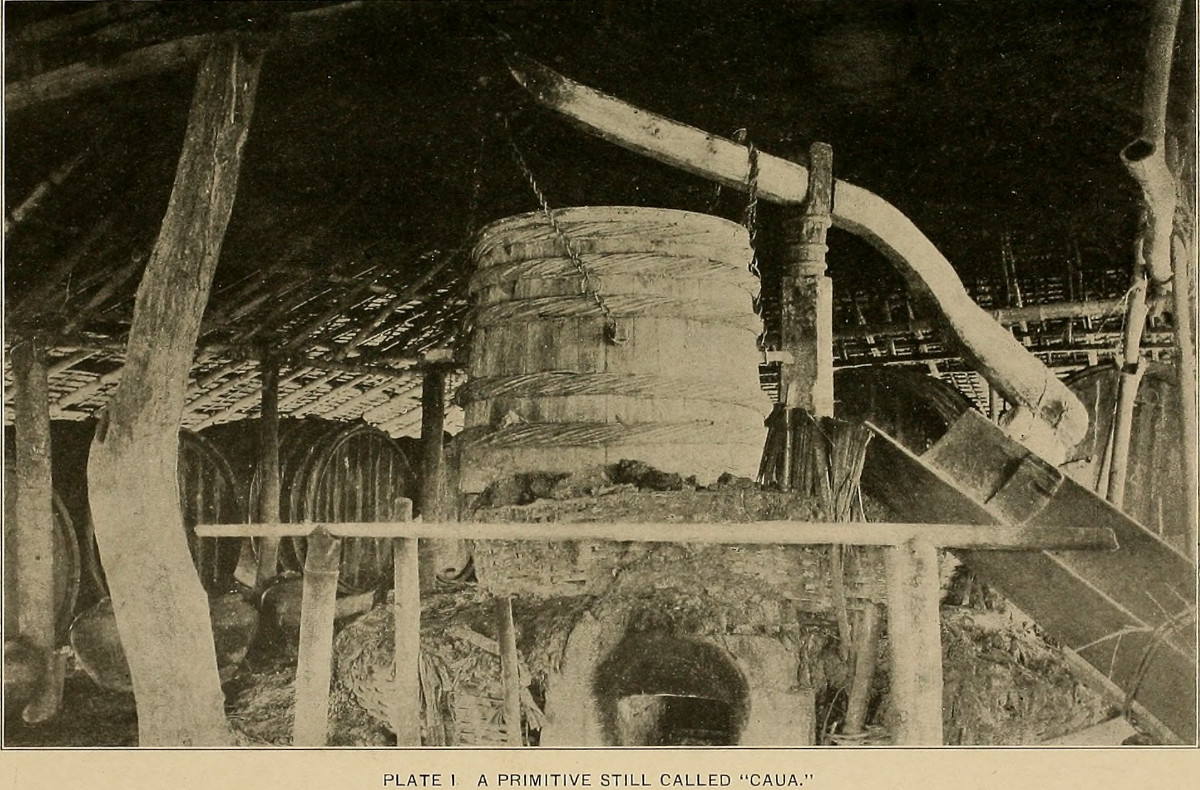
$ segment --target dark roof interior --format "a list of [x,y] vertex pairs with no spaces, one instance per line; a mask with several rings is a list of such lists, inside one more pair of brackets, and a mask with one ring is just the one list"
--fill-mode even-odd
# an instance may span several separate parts
[[[295,414],[311,403],[341,418],[364,417],[399,433],[414,427],[415,390],[403,373],[422,352],[453,344],[465,311],[470,239],[482,224],[538,206],[511,153],[508,130],[553,206],[631,204],[708,211],[739,219],[747,199],[592,138],[529,100],[505,69],[503,56],[510,46],[585,84],[724,137],[742,127],[761,150],[794,156],[816,139],[833,144],[836,175],[880,194],[906,212],[949,257],[968,284],[1001,278],[1001,253],[1008,244],[1027,278],[1063,276],[1067,259],[1104,295],[1121,288],[1137,223],[1137,193],[1117,154],[1137,134],[1147,12],[1145,3],[1025,0],[761,2],[582,1],[578,2],[159,3],[5,3],[6,86],[77,63],[102,66],[143,47],[215,32],[242,31],[273,42],[265,59],[238,193],[202,334],[188,419],[191,428],[254,413],[256,382],[252,350],[265,347],[292,355],[281,395]],[[5,273],[7,333],[48,332],[55,340],[57,417],[83,417],[101,404],[114,382],[138,276],[157,233],[173,178],[194,77],[191,66],[5,112]],[[900,291],[900,278],[866,245],[838,232],[831,241],[830,270],[840,293]],[[1188,3],[1177,42],[1176,121],[1190,129],[1194,90],[1194,20]],[[34,205],[26,201],[49,178],[50,187]],[[769,207],[761,218],[765,230],[778,218]]]

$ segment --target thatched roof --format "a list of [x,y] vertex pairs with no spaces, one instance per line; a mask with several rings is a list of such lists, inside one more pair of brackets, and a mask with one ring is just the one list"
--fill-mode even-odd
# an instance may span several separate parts
[[[462,335],[471,235],[486,222],[538,207],[510,149],[515,141],[554,206],[616,204],[668,206],[741,217],[746,199],[588,137],[530,103],[506,72],[502,55],[512,46],[583,82],[717,134],[744,128],[761,149],[787,155],[820,138],[833,144],[838,175],[878,192],[911,215],[981,293],[1004,283],[1004,249],[1030,250],[1016,259],[1026,281],[1076,281],[1095,299],[1121,296],[1099,273],[1125,272],[1136,219],[1137,195],[1116,154],[1136,133],[1147,10],[1141,3],[1005,2],[950,4],[890,1],[870,3],[680,2],[468,2],[6,3],[5,326],[9,337],[36,331],[50,339],[54,418],[82,418],[102,405],[118,378],[134,294],[165,209],[191,94],[195,57],[215,35],[250,35],[268,48],[237,197],[197,352],[185,428],[256,415],[260,355],[282,355],[281,412],[370,421],[397,435],[416,430],[419,393],[412,366],[427,352],[452,348]],[[854,341],[839,350],[842,360],[905,358],[874,326],[925,320],[900,297],[901,316],[878,313],[901,280],[864,244],[837,234],[829,260],[841,299],[838,322]],[[892,326],[919,360],[945,353],[935,332]],[[1178,57],[1191,64],[1188,9]],[[761,220],[768,230],[778,217],[767,208]],[[853,346],[869,333],[874,351]]]

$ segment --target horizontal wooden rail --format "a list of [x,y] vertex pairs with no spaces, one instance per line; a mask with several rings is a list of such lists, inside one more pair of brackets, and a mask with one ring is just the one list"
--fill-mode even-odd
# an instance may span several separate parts
[[678,543],[899,546],[914,542],[940,547],[997,550],[1114,550],[1119,547],[1110,529],[1067,527],[1038,528],[957,524],[769,521],[738,523],[616,522],[580,522],[496,523],[462,522],[425,523],[413,521],[405,522],[238,524],[199,525],[195,530],[198,537],[271,537],[305,536],[320,528],[339,538],[431,538],[552,541],[595,540]]

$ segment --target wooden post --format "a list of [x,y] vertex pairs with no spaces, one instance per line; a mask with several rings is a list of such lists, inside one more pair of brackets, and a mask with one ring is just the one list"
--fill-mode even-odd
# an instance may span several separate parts
[[1198,530],[1200,526],[1200,485],[1198,481],[1198,468],[1200,464],[1200,449],[1197,444],[1197,365],[1194,338],[1191,274],[1192,256],[1187,245],[1177,241],[1177,251],[1173,257],[1174,277],[1174,314],[1177,358],[1176,367],[1182,430],[1186,512],[1189,555],[1196,562],[1198,549]]
[[[258,467],[260,483],[258,507],[258,519],[260,523],[277,523],[280,519],[280,497],[281,485],[280,476],[278,390],[279,364],[277,357],[264,354],[261,364],[261,404],[259,430],[259,452]],[[255,586],[260,589],[277,574],[279,539],[263,537],[258,540],[258,552]]]
[[[395,683],[392,710],[392,726],[397,738],[397,746],[421,746],[420,653],[420,596],[418,540],[414,538],[399,538],[394,541],[394,593]],[[427,704],[434,705],[436,700],[427,700]]]
[[[445,369],[441,365],[429,364],[423,369],[421,409],[421,486],[419,504],[421,517],[424,521],[433,522],[441,520],[441,493],[443,470],[443,444],[445,401]],[[421,546],[424,550],[420,559],[421,586],[424,591],[436,588],[436,574],[439,570],[442,542],[427,541]]]
[[445,370],[437,365],[429,365],[423,369],[421,435],[422,459],[422,482],[420,504],[420,513],[425,521],[440,521],[440,488],[443,460],[444,404]]
[[17,608],[16,631],[37,650],[44,664],[46,681],[23,711],[23,718],[30,724],[45,721],[56,715],[61,699],[61,675],[54,683],[53,658],[56,645],[56,612],[54,568],[54,525],[49,404],[46,359],[40,341],[32,336],[13,343],[11,354],[14,390],[16,497],[15,567]]
[[783,279],[782,318],[782,349],[792,355],[791,363],[785,363],[781,372],[781,401],[788,408],[803,408],[815,417],[833,416],[832,299],[832,280],[825,275],[826,234],[832,222],[832,148],[825,143],[814,143],[810,149],[810,172],[808,196],[802,213],[785,227],[786,269]]
[[524,746],[521,722],[521,687],[519,675],[519,660],[516,644],[516,637],[510,596],[496,598],[496,607],[498,623],[500,657],[503,693],[504,720],[507,744],[516,747]]
[[847,735],[858,735],[864,732],[872,683],[876,668],[879,637],[879,606],[872,602],[866,602],[856,628],[853,676],[847,702],[847,710],[843,733]]
[[891,700],[895,718],[893,740],[897,746],[941,746],[943,741],[942,702],[943,686],[939,607],[940,591],[936,548],[929,543],[915,540],[905,545],[887,549],[887,581],[888,639],[891,663]]
[[137,707],[140,746],[218,746],[232,743],[217,666],[207,597],[194,569],[181,519],[177,481],[178,435],[198,333],[234,199],[261,61],[259,54],[247,54],[237,41],[227,39],[215,45],[200,65],[175,180],[161,227],[135,299],[122,378],[96,431],[88,462],[88,489],[96,538],[106,573],[120,637],[129,664]]
[[307,538],[302,594],[300,632],[295,685],[295,719],[292,746],[325,746],[327,741],[329,696],[332,660],[332,648],[341,542],[322,528],[317,528]]

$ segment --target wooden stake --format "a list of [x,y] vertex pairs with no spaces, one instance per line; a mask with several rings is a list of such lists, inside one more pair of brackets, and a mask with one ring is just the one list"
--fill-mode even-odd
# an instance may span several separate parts
[[319,527],[308,535],[303,580],[300,631],[295,687],[295,720],[292,746],[326,746],[328,730],[328,711],[332,656],[332,647],[341,541]]
[[[17,614],[16,631],[40,653],[47,670],[51,669],[51,659],[56,643],[56,614],[54,566],[54,525],[49,405],[46,360],[40,341],[34,337],[17,341],[12,348],[16,466],[16,519],[15,572],[17,583]],[[46,721],[57,713],[61,689],[50,688],[53,683],[45,683],[23,712],[23,718],[30,723]]]
[[[278,401],[279,364],[277,358],[265,354],[261,362],[262,399],[259,426],[259,449],[258,469],[260,481],[258,508],[258,521],[265,523],[271,523],[280,521],[280,449]],[[279,538],[259,538],[256,577],[256,586],[261,590],[267,581],[277,574]]]
[[[414,538],[402,538],[394,540],[394,597],[395,681],[391,712],[392,726],[397,738],[397,746],[421,746],[420,651],[420,590],[418,540]],[[437,705],[437,700],[427,700],[426,705]]]
[[942,704],[943,685],[939,606],[940,591],[936,548],[921,540],[887,549],[887,581],[888,637],[891,662],[891,700],[895,718],[893,740],[897,746],[940,746],[943,742]]
[[129,664],[137,706],[140,746],[223,746],[232,743],[217,667],[207,597],[193,566],[180,513],[176,472],[179,430],[198,333],[234,198],[262,58],[231,40],[215,45],[200,66],[175,180],[162,226],[139,287],[132,316],[124,374],[93,440],[88,465],[88,484],[95,534],[109,582],[119,634]]
[[858,735],[864,732],[872,684],[876,668],[879,637],[879,608],[875,603],[867,602],[859,619],[856,631],[855,645],[854,672],[848,698],[846,718],[843,730],[846,735]]
[[519,675],[519,659],[517,651],[515,630],[510,597],[496,598],[496,607],[498,623],[500,656],[504,707],[504,720],[507,744],[514,747],[524,746],[521,722],[521,687]]

